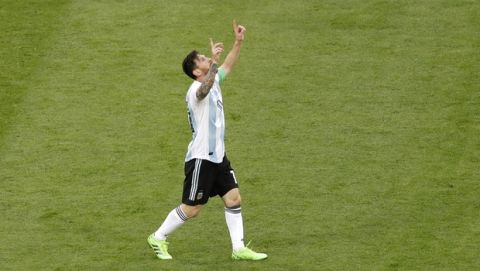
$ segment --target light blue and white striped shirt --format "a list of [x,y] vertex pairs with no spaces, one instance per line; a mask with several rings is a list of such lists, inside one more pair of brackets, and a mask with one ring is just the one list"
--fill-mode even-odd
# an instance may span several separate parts
[[188,111],[188,119],[193,132],[192,140],[188,146],[188,150],[186,156],[185,161],[189,161],[193,159],[201,159],[208,160],[215,163],[221,163],[225,154],[224,134],[225,132],[225,121],[223,109],[223,103],[220,84],[225,79],[225,71],[221,67],[216,75],[214,83],[209,93],[204,99],[200,100],[196,97],[196,92],[202,83],[198,81],[194,81],[189,88],[186,96],[186,100]]

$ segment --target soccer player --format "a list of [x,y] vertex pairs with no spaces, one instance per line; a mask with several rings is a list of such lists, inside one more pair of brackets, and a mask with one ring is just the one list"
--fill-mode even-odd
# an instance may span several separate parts
[[158,258],[165,260],[173,258],[168,252],[167,237],[188,220],[197,216],[210,197],[218,195],[222,198],[225,206],[225,217],[232,244],[232,259],[239,260],[261,260],[267,258],[266,254],[256,252],[245,246],[243,236],[243,222],[241,210],[241,198],[235,174],[225,153],[224,138],[225,123],[222,99],[221,84],[230,72],[239,55],[246,29],[242,26],[233,21],[233,30],[235,34],[235,41],[233,47],[220,67],[218,67],[220,56],[224,49],[223,43],[215,43],[210,39],[212,57],[210,58],[195,51],[190,52],[183,61],[183,71],[194,81],[189,88],[186,97],[186,101],[188,108],[188,117],[193,135],[192,140],[189,145],[185,160],[185,177],[183,191],[182,203],[170,212],[157,231],[148,237],[147,241],[154,251]]

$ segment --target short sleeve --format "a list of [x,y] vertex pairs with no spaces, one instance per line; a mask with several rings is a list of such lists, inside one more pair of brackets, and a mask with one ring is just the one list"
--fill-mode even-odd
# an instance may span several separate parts
[[223,82],[226,78],[226,73],[224,69],[223,68],[219,68],[218,71],[219,79],[219,83],[223,83]]

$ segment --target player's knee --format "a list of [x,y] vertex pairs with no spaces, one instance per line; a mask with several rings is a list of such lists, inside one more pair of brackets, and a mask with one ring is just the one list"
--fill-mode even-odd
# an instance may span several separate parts
[[239,206],[241,205],[241,198],[240,194],[237,194],[233,196],[225,199],[225,203],[226,207]]
[[189,219],[198,216],[203,207],[203,205],[190,206],[188,205],[182,205],[182,209],[186,215]]
[[222,198],[226,207],[240,206],[241,204],[241,198],[240,193],[238,188],[235,188],[226,193]]

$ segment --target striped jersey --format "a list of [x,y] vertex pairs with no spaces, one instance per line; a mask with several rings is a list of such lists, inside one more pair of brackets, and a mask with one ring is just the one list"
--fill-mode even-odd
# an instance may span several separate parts
[[225,71],[220,67],[215,77],[214,83],[208,95],[200,101],[195,94],[202,83],[195,80],[189,88],[186,96],[186,100],[188,111],[188,118],[192,131],[192,139],[188,146],[188,150],[186,156],[185,161],[189,161],[193,159],[201,159],[208,160],[214,163],[221,163],[225,153],[224,137],[225,129],[225,124],[222,95],[220,85],[223,81],[225,77]]

